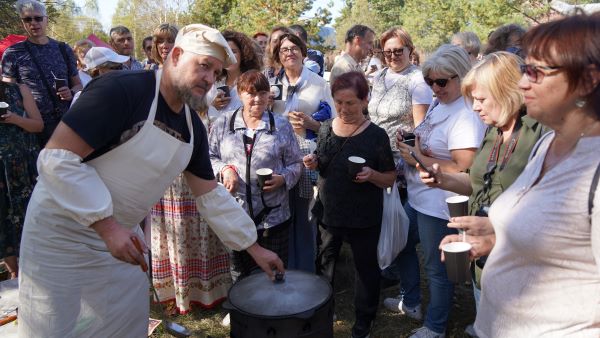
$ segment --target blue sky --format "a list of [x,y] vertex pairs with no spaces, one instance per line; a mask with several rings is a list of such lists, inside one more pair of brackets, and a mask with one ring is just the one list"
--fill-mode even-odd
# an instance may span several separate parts
[[[100,20],[105,30],[109,29],[111,25],[111,19],[116,7],[117,1],[119,0],[102,0],[98,1],[100,13]],[[338,17],[340,12],[343,5],[343,1],[339,0],[333,0],[334,5],[331,9],[332,15],[334,19]],[[316,0],[313,8],[326,7],[329,0]],[[75,2],[80,5],[83,5],[83,0],[76,0]]]

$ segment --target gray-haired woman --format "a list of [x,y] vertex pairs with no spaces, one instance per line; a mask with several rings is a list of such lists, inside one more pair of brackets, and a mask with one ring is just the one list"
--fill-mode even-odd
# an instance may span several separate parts
[[398,266],[402,282],[402,296],[397,299],[385,299],[386,307],[393,305],[400,311],[414,318],[421,318],[419,281],[420,281],[418,260],[414,246],[420,241],[424,256],[424,266],[429,282],[430,300],[423,327],[417,329],[411,337],[444,337],[454,291],[454,286],[447,278],[445,266],[441,261],[438,246],[441,240],[448,234],[456,233],[456,230],[448,228],[448,209],[444,199],[454,194],[441,189],[427,187],[420,179],[415,160],[408,154],[412,150],[427,167],[437,162],[446,172],[461,172],[469,168],[484,135],[484,126],[461,95],[461,81],[472,67],[467,52],[459,46],[443,45],[423,64],[422,70],[425,81],[432,89],[436,97],[422,123],[415,128],[417,139],[414,148],[402,142],[397,143],[401,155],[406,163],[405,173],[408,187],[408,203],[404,206],[410,221],[408,243],[395,262]]

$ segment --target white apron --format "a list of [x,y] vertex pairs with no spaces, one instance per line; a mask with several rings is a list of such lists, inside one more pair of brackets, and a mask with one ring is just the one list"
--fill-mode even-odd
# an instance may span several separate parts
[[[37,183],[26,216],[21,249],[20,280],[19,337],[146,337],[149,311],[148,282],[140,268],[113,258],[105,244],[93,229],[79,224],[62,214],[41,181]],[[122,225],[143,236],[138,225],[172,182],[186,167],[192,155],[194,138],[190,109],[185,107],[186,120],[190,133],[190,143],[181,142],[154,125],[161,75],[159,70],[156,75],[156,86],[154,99],[147,119],[141,130],[129,140],[116,148],[87,163],[94,167],[110,192],[113,204],[113,217]],[[90,199],[95,194],[90,190]]]

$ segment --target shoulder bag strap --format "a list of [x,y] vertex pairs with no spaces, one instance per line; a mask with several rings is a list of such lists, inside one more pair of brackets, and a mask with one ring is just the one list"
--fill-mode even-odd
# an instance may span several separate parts
[[67,77],[68,87],[71,88],[71,80],[68,74],[69,74],[69,64],[66,49],[66,43],[64,42],[59,42],[59,49],[61,53],[65,64]]
[[595,195],[595,193],[597,189],[598,183],[600,179],[600,163],[599,163],[595,171],[592,181],[589,194],[588,203],[588,213],[591,217],[592,213],[593,206]]
[[56,93],[53,93],[52,89],[49,84],[46,78],[38,61],[32,53],[27,41],[24,41],[24,45],[26,50],[30,56],[37,69],[42,82],[46,89],[50,98],[51,98],[53,105],[55,110],[57,110],[59,106],[58,100],[56,96]]

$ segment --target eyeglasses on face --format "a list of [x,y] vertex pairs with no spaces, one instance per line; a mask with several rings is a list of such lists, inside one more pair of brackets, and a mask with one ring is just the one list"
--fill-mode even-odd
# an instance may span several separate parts
[[288,48],[286,47],[280,48],[279,53],[284,55],[290,53],[294,53],[294,54],[299,52],[300,50],[300,48],[296,46],[293,46]]
[[428,77],[425,77],[424,80],[428,86],[432,87],[434,83],[435,84],[441,88],[447,87],[446,86],[450,80],[451,80],[458,77],[458,75],[454,75],[449,78],[445,79],[436,79],[434,80]]
[[398,57],[403,55],[404,53],[404,48],[400,48],[402,49],[384,50],[383,53],[386,58],[390,58],[393,55]]
[[152,50],[152,46],[148,46],[144,48],[145,52],[146,50],[147,52]]
[[31,17],[21,17],[21,20],[26,23],[30,23],[34,21],[38,22],[42,22],[44,20],[44,16],[35,16]]
[[559,66],[541,66],[530,64],[521,64],[520,69],[521,73],[526,75],[529,81],[533,83],[541,83],[545,76],[550,76],[555,74],[550,74],[545,72],[557,71],[563,67]]

